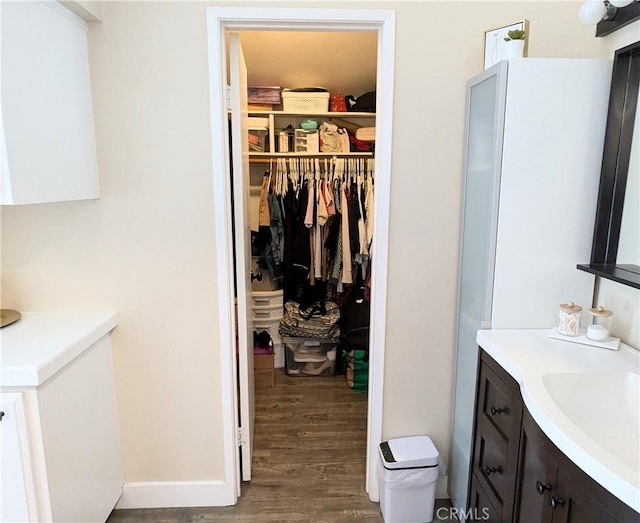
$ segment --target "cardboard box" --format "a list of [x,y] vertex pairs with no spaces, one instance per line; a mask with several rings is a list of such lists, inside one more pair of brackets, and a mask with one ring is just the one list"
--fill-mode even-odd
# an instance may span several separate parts
[[272,368],[270,369],[254,369],[254,375],[255,389],[258,390],[270,389],[275,387],[275,376],[274,369]]
[[274,352],[266,353],[258,353],[254,352],[254,369],[274,369]]
[[256,390],[262,390],[272,388],[274,388],[275,384],[274,357],[273,351],[271,352],[254,352],[254,381]]

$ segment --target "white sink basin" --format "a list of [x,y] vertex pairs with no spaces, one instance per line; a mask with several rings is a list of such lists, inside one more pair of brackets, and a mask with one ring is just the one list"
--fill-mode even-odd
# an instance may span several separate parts
[[555,373],[543,374],[542,379],[546,390],[565,416],[601,446],[637,470],[640,464],[640,375],[630,372],[576,372],[574,373]]

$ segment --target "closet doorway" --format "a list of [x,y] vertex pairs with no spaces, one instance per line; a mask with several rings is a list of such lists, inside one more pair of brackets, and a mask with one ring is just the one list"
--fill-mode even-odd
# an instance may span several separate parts
[[[241,452],[245,465],[251,454],[251,427],[244,423],[242,430],[238,430],[240,418],[251,420],[251,403],[252,387],[247,385],[247,364],[236,358],[234,303],[235,294],[232,195],[236,190],[247,194],[249,189],[242,176],[234,176],[234,184],[246,185],[232,188],[230,175],[221,177],[219,173],[231,173],[232,159],[228,149],[229,135],[226,88],[228,67],[226,42],[228,33],[239,31],[364,31],[377,33],[377,78],[375,223],[374,228],[375,247],[371,256],[372,276],[369,389],[368,401],[366,489],[371,500],[377,501],[379,497],[376,474],[377,446],[382,436],[382,404],[386,305],[392,105],[393,100],[394,12],[386,10],[207,8],[208,27],[213,155],[214,185],[220,326],[221,366],[223,397],[225,483],[235,504],[240,493],[240,482],[243,476],[240,467]],[[238,281],[244,281],[238,287],[238,318],[239,330],[246,328],[249,305],[243,292],[250,287],[250,264],[245,264],[238,270]],[[236,230],[249,231],[248,217],[235,222]],[[238,351],[247,351],[250,338],[245,334]]]

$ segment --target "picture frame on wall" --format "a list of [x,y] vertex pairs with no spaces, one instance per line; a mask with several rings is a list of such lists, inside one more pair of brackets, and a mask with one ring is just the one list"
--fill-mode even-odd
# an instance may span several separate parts
[[516,30],[521,30],[525,32],[525,37],[524,50],[522,56],[526,57],[528,52],[529,26],[528,20],[524,19],[523,20],[507,25],[491,29],[484,32],[484,68],[485,70],[493,65],[506,58],[505,51],[505,45],[506,43],[504,39],[507,35],[509,31]]

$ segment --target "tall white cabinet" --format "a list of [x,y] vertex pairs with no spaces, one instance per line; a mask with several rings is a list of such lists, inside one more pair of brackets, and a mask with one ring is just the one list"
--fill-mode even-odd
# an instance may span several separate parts
[[451,448],[449,494],[455,507],[465,507],[468,485],[478,351],[476,337],[477,329],[550,328],[557,324],[558,305],[569,300],[589,308],[593,293],[594,277],[575,268],[582,260],[589,259],[600,169],[611,71],[611,61],[586,59],[516,59],[501,62],[468,81],[464,192],[460,256],[453,426]]
[[89,523],[105,521],[122,493],[123,474],[110,335],[117,322],[115,313],[105,311],[24,312],[20,320],[3,328],[0,334],[0,458],[0,522],[20,522]]

